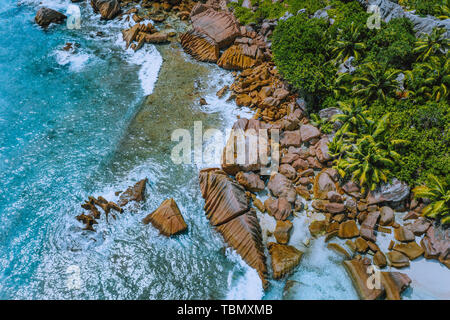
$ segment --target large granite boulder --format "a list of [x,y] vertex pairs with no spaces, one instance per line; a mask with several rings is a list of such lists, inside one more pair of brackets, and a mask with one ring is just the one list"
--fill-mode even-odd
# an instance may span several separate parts
[[143,223],[146,224],[150,223],[156,228],[160,231],[160,233],[166,236],[170,236],[178,234],[186,230],[187,226],[181,213],[176,203],[173,198],[171,198],[163,201],[159,208],[154,211],[143,219]]
[[333,191],[337,191],[335,183],[325,170],[323,170],[315,177],[313,190],[314,192],[314,197],[318,199],[327,199],[327,196],[328,192]]
[[252,192],[258,192],[264,190],[265,186],[264,182],[260,177],[258,174],[251,172],[241,172],[243,171],[236,173],[236,179],[238,182],[240,184],[246,189]]
[[249,201],[245,193],[245,189],[239,184],[228,177],[226,173],[219,169],[214,168],[212,169],[205,169],[200,171],[199,179],[202,195],[205,200],[205,204],[204,208],[207,216],[213,226],[217,226],[227,222],[241,215],[249,210]]
[[63,14],[55,10],[45,7],[41,8],[40,8],[36,14],[35,18],[35,22],[40,26],[45,28],[49,26],[51,22],[52,23],[56,23],[58,24],[63,22],[67,17]]
[[296,192],[294,187],[292,183],[288,178],[283,175],[279,173],[274,173],[270,178],[267,187],[272,193],[275,197],[282,197],[287,199],[291,203],[295,202],[296,196]]
[[106,20],[110,20],[114,18],[119,14],[121,10],[120,3],[118,0],[91,0],[91,5],[95,13],[100,13],[102,19]]
[[270,198],[268,198],[265,202],[265,206],[269,215],[273,216],[275,219],[280,220],[285,220],[289,217],[292,212],[292,205],[286,198],[282,197],[276,199]]
[[303,254],[303,253],[294,247],[289,245],[278,244],[270,241],[267,245],[271,257],[273,273],[273,279],[281,279],[292,271],[299,263]]
[[240,30],[238,22],[232,13],[223,11],[217,11],[210,7],[200,3],[191,10],[191,17],[193,28],[198,32],[207,35],[219,45],[219,48],[223,48],[231,45],[240,34]]
[[248,265],[256,269],[265,287],[267,286],[265,257],[261,231],[258,219],[254,210],[249,210],[248,200],[243,187],[229,178],[225,172],[217,168],[202,169],[199,174],[199,182],[202,195],[205,200],[205,209],[206,215],[210,222],[223,237],[226,243],[238,253]]
[[402,182],[395,178],[394,178],[391,183],[384,184],[375,190],[374,191],[370,191],[368,195],[367,200],[368,205],[370,205],[385,202],[399,202],[405,200],[409,196],[410,192],[410,188],[406,183]]
[[370,266],[370,262],[365,259],[358,260],[357,258],[349,261],[344,261],[344,265],[351,278],[360,298],[364,300],[373,300],[384,297],[388,300],[401,300],[401,293],[411,284],[411,279],[405,274],[397,272],[380,272],[379,277],[379,283],[375,280],[376,276],[375,274],[371,273],[366,269]]
[[236,251],[250,267],[256,269],[262,281],[264,288],[268,285],[266,278],[267,269],[266,264],[266,258],[264,252],[264,248],[262,240],[262,234],[258,219],[254,211],[251,210],[226,223],[221,225],[216,228],[219,233],[221,233],[226,243]]
[[200,61],[207,62],[216,62],[219,58],[219,48],[216,42],[210,38],[206,35],[197,32],[193,30],[183,33],[180,37],[181,45],[185,51],[196,59]]
[[387,0],[358,0],[361,4],[367,7],[370,6],[377,6],[380,10],[381,18],[387,22],[395,18],[405,17],[411,21],[415,30],[417,35],[424,33],[430,34],[435,27],[445,28],[447,30],[446,37],[450,39],[450,19],[442,20],[429,16],[423,17],[414,14],[410,12],[405,12],[401,6],[391,1]]
[[217,63],[220,67],[229,70],[244,70],[252,67],[256,65],[256,51],[257,47],[250,47],[246,45],[233,45],[224,51]]

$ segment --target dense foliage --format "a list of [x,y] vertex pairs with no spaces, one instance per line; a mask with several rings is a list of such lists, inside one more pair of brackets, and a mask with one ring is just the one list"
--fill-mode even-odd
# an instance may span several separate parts
[[305,9],[308,14],[312,13],[326,6],[327,2],[326,0],[286,0],[282,2],[274,2],[271,0],[252,0],[251,2],[252,6],[258,8],[254,11],[248,8],[242,7],[243,1],[245,0],[239,0],[236,2],[231,2],[229,5],[234,9],[234,13],[240,22],[241,24],[258,23],[265,19],[277,19],[283,16],[287,11],[295,15],[300,9]]
[[441,19],[446,19],[450,17],[450,13],[449,4],[448,0],[398,0],[398,3],[403,6],[407,9],[412,10],[416,10],[416,13],[423,15],[432,15]]
[[413,192],[416,198],[424,198],[428,199],[431,203],[424,208],[422,212],[425,216],[440,219],[442,224],[450,224],[450,190],[449,186],[446,182],[441,180],[433,175],[429,175],[428,185],[419,186],[413,189]]
[[[329,147],[335,157],[336,165],[344,179],[352,178],[368,191],[386,179],[396,177],[413,185],[426,182],[430,173],[450,184],[450,144],[448,91],[450,87],[450,60],[448,54],[449,42],[441,29],[435,29],[432,34],[416,38],[411,22],[404,18],[391,19],[388,23],[382,22],[380,30],[367,28],[366,23],[368,15],[356,1],[331,1],[332,9],[328,10],[328,16],[334,20],[312,18],[305,14],[300,14],[285,21],[280,21],[273,34],[272,45],[275,62],[284,78],[301,93],[306,96],[311,113],[330,107],[338,107],[345,113],[333,119],[342,123]],[[313,122],[330,132],[331,126],[313,115]],[[384,124],[383,134],[374,138],[373,133],[380,121]],[[341,69],[344,61],[347,68]],[[349,71],[349,63],[353,70]]]

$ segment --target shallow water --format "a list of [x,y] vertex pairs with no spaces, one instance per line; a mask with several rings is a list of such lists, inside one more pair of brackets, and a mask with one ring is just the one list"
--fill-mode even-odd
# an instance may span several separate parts
[[[203,129],[214,128],[223,131],[231,126],[238,116],[251,116],[249,110],[237,108],[235,104],[216,97],[215,92],[225,84],[232,84],[232,75],[214,65],[196,62],[184,53],[176,42],[157,46],[147,45],[136,53],[126,50],[119,31],[126,26],[125,22],[99,20],[87,3],[82,4],[82,29],[69,31],[64,25],[42,30],[33,23],[36,7],[31,0],[18,5],[12,1],[0,0],[0,299],[282,299],[285,281],[272,281],[270,290],[264,294],[256,271],[248,267],[236,253],[226,248],[219,234],[212,229],[204,214],[197,176],[200,168],[215,165],[206,163],[175,165],[170,158],[172,148],[171,133],[176,129],[186,129],[193,133],[194,121],[202,121]],[[356,299],[356,294],[338,256],[326,248],[322,240],[312,241],[309,248],[302,243],[309,236],[305,214],[294,220],[295,230],[290,243],[305,251],[301,265],[290,278],[299,289],[288,298],[303,299]],[[146,201],[140,206],[130,208],[107,223],[103,217],[95,227],[97,232],[84,231],[74,217],[81,212],[80,204],[91,195],[117,200],[115,193],[145,177],[149,179]],[[158,234],[156,228],[142,225],[141,220],[169,196],[175,199],[188,225],[187,233],[169,239]],[[43,4],[64,12],[70,1],[44,0]],[[67,41],[81,44],[74,54],[61,50]],[[274,224],[270,217],[261,215],[263,230],[273,229]],[[180,31],[185,26],[172,20],[171,25]],[[206,140],[205,146],[220,145],[218,141]],[[199,98],[204,97],[209,105],[200,106]],[[105,33],[101,37],[96,35],[97,31]]]

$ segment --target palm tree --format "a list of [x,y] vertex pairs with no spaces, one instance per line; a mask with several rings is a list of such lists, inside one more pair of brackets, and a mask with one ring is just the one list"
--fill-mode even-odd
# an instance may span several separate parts
[[334,44],[331,53],[335,58],[333,59],[337,62],[345,62],[350,56],[354,56],[355,60],[359,59],[360,55],[359,51],[366,49],[366,45],[362,42],[358,42],[360,34],[358,26],[356,28],[353,22],[351,22],[350,30],[346,30],[340,29],[337,35],[337,39]]
[[428,199],[432,202],[426,206],[422,211],[422,215],[432,218],[440,218],[441,224],[446,224],[450,223],[450,190],[447,184],[442,181],[435,176],[430,173],[428,186],[425,185],[419,186],[413,189],[414,196],[417,198],[424,198]]
[[[448,53],[445,58],[431,57],[428,62],[422,63],[417,65],[416,73],[421,73],[425,75],[425,79],[420,83],[419,87],[415,93],[416,96],[424,95],[433,100],[437,102],[441,100],[447,99],[449,94],[450,78],[450,59],[448,59]],[[414,78],[414,72],[409,74],[410,77]]]
[[343,124],[340,130],[343,133],[347,132],[356,133],[360,133],[372,123],[372,119],[367,116],[369,112],[366,105],[358,98],[355,98],[350,101],[344,102],[339,101],[338,105],[342,113],[334,115],[331,120],[333,123],[338,121]]
[[429,58],[434,55],[440,54],[444,54],[449,49],[450,45],[450,41],[445,35],[447,29],[441,28],[437,28],[437,27],[433,29],[432,34],[424,34],[420,39],[416,41],[415,47],[413,50],[413,52],[418,54],[417,61],[425,61]]
[[390,114],[386,114],[379,120],[371,126],[371,132],[362,136],[361,138],[357,139],[355,143],[346,145],[339,140],[333,141],[338,146],[341,142],[341,153],[338,159],[335,160],[335,168],[343,178],[350,178],[361,186],[362,194],[369,190],[373,190],[382,182],[387,182],[391,174],[391,170],[397,163],[401,162],[401,156],[395,150],[395,146],[406,141],[400,140],[391,141],[387,139],[386,134],[389,123]]
[[352,82],[356,84],[356,89],[353,93],[358,96],[362,96],[365,101],[380,99],[386,102],[387,95],[393,91],[397,91],[399,88],[399,84],[397,80],[397,76],[402,71],[393,69],[389,69],[385,66],[380,65],[378,62],[370,62],[372,63],[367,63],[362,66],[359,71],[361,75],[360,77],[355,77]]

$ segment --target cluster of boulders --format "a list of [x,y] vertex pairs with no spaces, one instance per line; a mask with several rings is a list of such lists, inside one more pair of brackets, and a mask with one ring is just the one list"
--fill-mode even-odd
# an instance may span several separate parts
[[[126,48],[130,47],[135,51],[139,50],[143,45],[145,43],[162,43],[168,41],[168,34],[163,32],[158,32],[154,26],[150,23],[145,24],[141,23],[137,23],[128,29],[122,31],[123,39],[126,43]],[[138,43],[131,43],[135,41]]]
[[[134,186],[130,186],[125,192],[117,192],[117,196],[120,194],[118,205],[114,202],[106,200],[104,197],[100,196],[96,198],[91,196],[80,206],[89,212],[88,214],[83,213],[77,216],[76,219],[86,225],[85,226],[84,230],[96,231],[93,227],[94,224],[98,224],[97,220],[101,218],[101,214],[97,207],[97,206],[101,208],[105,214],[106,222],[108,222],[108,217],[110,213],[111,209],[117,212],[121,213],[124,211],[122,207],[126,206],[131,201],[140,202],[145,199],[145,191],[147,179],[144,179],[137,182]],[[112,214],[112,218],[116,219],[116,215]]]
[[223,68],[231,70],[242,70],[250,68],[258,64],[263,61],[270,60],[271,56],[270,50],[265,41],[264,35],[257,33],[251,26],[245,26],[241,27],[236,19],[226,6],[217,1],[209,1],[205,4],[199,3],[194,6],[190,13],[190,18],[192,22],[192,29],[185,33],[180,37],[181,43],[186,52],[190,54],[199,61],[214,62]]
[[[83,230],[95,231],[92,225],[98,224],[97,220],[102,216],[97,206],[104,210],[106,218],[106,222],[108,222],[108,217],[111,209],[121,213],[126,205],[128,210],[134,210],[129,204],[131,202],[139,204],[145,200],[146,186],[149,180],[145,178],[130,186],[123,192],[117,191],[115,196],[119,196],[118,203],[107,201],[104,197],[100,196],[97,198],[93,197],[89,197],[87,201],[80,206],[89,212],[88,214],[82,213],[75,218],[86,226]],[[168,237],[182,233],[188,228],[175,200],[171,198],[166,200],[154,211],[145,217],[142,221],[145,224],[151,224],[160,231],[160,233]],[[116,215],[112,214],[112,218],[116,219]]]

